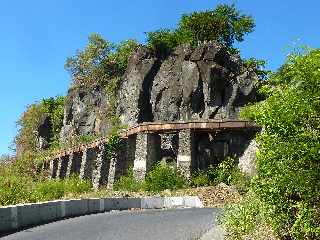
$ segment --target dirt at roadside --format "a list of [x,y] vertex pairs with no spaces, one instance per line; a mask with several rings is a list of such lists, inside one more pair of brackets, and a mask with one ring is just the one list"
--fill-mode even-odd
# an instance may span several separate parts
[[68,195],[64,197],[68,199],[75,198],[95,198],[120,197],[142,197],[151,196],[155,197],[176,196],[198,196],[206,208],[207,207],[223,207],[225,204],[237,202],[241,199],[241,196],[235,188],[227,185],[221,182],[219,185],[213,186],[193,188],[182,189],[176,190],[166,190],[157,194],[148,192],[134,192],[116,191],[112,191],[104,189],[97,192],[92,192],[84,194],[78,195]]
[[215,186],[202,187],[187,189],[179,190],[174,193],[174,195],[180,196],[184,195],[184,196],[188,195],[193,196],[198,196],[206,208],[207,207],[223,207],[225,204],[232,203],[236,202],[240,200],[241,196],[236,189],[225,184],[221,183]]

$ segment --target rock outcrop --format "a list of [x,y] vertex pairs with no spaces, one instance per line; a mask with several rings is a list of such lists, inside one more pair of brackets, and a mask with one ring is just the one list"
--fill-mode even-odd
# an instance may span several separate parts
[[[130,126],[138,123],[150,121],[168,121],[214,119],[237,119],[240,108],[250,102],[256,101],[255,84],[257,77],[254,71],[246,70],[239,56],[229,54],[224,47],[214,42],[209,42],[193,48],[189,45],[182,45],[178,47],[170,54],[166,56],[157,56],[149,49],[143,46],[139,46],[130,59],[125,73],[121,79],[117,98],[118,102],[117,112],[123,124]],[[110,125],[105,117],[109,98],[102,87],[96,86],[89,89],[71,89],[68,94],[68,100],[66,105],[64,123],[61,133],[61,139],[66,141],[71,135],[94,134],[106,134]]]
[[36,131],[37,148],[40,150],[44,150],[48,148],[49,146],[49,144],[53,136],[53,125],[49,116],[46,116],[40,123]]
[[98,86],[94,86],[91,88],[72,88],[69,90],[65,107],[63,126],[60,134],[62,143],[74,136],[79,135],[102,134],[106,134],[110,126],[108,121],[106,121],[106,114],[109,98],[102,87]]
[[235,55],[230,55],[225,48],[213,42],[202,45],[193,50],[189,45],[184,45],[180,46],[171,54],[164,58],[154,56],[148,49],[141,47],[132,57],[129,63],[128,69],[123,77],[119,93],[119,104],[118,111],[123,123],[130,125],[146,121],[167,121],[209,119],[234,119],[238,118],[238,114],[241,107],[250,102],[254,102],[256,97],[254,85],[257,79],[256,74],[252,71],[245,70],[239,57]]

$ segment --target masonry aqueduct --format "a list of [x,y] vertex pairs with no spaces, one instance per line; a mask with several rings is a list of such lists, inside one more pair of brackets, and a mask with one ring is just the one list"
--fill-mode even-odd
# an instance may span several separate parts
[[[204,161],[197,159],[197,151],[202,151],[198,144],[197,134],[208,134],[227,133],[230,140],[230,134],[236,133],[240,136],[250,133],[256,133],[260,128],[252,122],[235,120],[220,121],[214,120],[208,120],[206,121],[172,122],[153,122],[140,124],[120,133],[121,142],[123,147],[112,158],[105,155],[107,138],[101,138],[93,142],[62,150],[51,157],[44,162],[44,169],[49,170],[52,178],[64,178],[74,174],[79,174],[81,179],[87,179],[91,180],[95,189],[105,184],[108,188],[112,188],[114,181],[121,176],[126,174],[129,167],[133,166],[134,175],[137,180],[142,180],[153,165],[161,159],[161,138],[166,135],[175,135],[177,138],[177,149],[175,159],[175,163],[177,168],[186,178],[190,177],[192,169],[197,168],[197,165],[202,164],[196,161]],[[225,151],[226,146],[215,145],[216,148],[222,148],[223,156],[228,155]],[[234,153],[237,151],[231,149],[229,153]]]

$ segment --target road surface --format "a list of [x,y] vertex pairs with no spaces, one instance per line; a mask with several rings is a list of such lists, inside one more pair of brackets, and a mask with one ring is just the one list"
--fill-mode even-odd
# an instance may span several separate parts
[[164,210],[152,210],[130,211],[113,212],[90,215],[72,218],[40,226],[29,229],[1,238],[1,240],[59,240],[61,239],[68,240],[140,240],[144,239],[151,240],[187,240],[198,239],[212,227],[221,210],[217,209],[207,209],[186,209]]

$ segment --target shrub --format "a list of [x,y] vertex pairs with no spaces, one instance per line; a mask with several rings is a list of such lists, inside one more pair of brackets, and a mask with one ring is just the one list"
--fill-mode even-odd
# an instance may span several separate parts
[[173,50],[174,48],[183,43],[191,42],[192,41],[188,39],[183,37],[183,35],[175,31],[167,29],[163,29],[152,32],[148,32],[147,35],[147,43],[148,47],[152,48],[153,50],[159,54],[165,55],[166,54]]
[[239,203],[226,205],[224,213],[220,220],[228,230],[228,234],[230,239],[262,239],[274,239],[270,230],[270,226],[267,222],[266,213],[267,213],[267,209],[265,205],[258,197],[257,195],[252,192],[249,192],[244,199],[242,199]]
[[212,181],[211,182],[207,171],[199,171],[192,175],[191,180],[191,186],[195,187],[199,187],[211,185]]
[[57,199],[61,199],[65,194],[65,185],[63,181],[59,180],[45,180],[45,181],[37,183],[35,188],[32,193],[32,201],[45,201]]
[[230,185],[232,181],[232,174],[236,166],[234,158],[228,157],[220,163],[219,164],[216,169],[216,172],[215,181],[218,183],[222,182],[226,184]]
[[237,190],[240,194],[244,194],[249,191],[251,180],[250,176],[249,176],[242,172],[241,171],[238,167],[236,167],[232,170],[231,175],[231,185],[233,185]]
[[144,182],[140,182],[135,179],[134,176],[133,171],[133,167],[129,168],[128,172],[126,176],[121,176],[120,179],[116,180],[114,184],[113,189],[117,191],[129,191],[133,192],[137,191],[144,190]]
[[74,175],[69,178],[62,180],[57,179],[53,180],[46,180],[39,182],[35,184],[35,187],[32,193],[32,201],[45,201],[49,200],[60,199],[65,195],[69,193],[83,193],[88,191],[91,190],[92,185],[90,181],[80,179],[79,176]]
[[[271,94],[265,101],[248,107],[243,111],[241,115],[255,121],[264,128],[257,140],[259,144],[259,154],[257,154],[258,176],[252,180],[250,187],[267,209],[265,216],[278,236],[284,239],[319,239],[320,213],[319,209],[320,169],[319,161],[320,141],[320,120],[319,115],[320,103],[319,99],[320,93],[320,50],[316,49],[297,55],[291,55],[279,71],[272,76],[270,83]],[[239,228],[244,228],[247,223],[239,222]]]
[[57,180],[43,179],[39,175],[38,178],[33,178],[27,175],[19,174],[15,173],[15,171],[9,170],[4,176],[0,176],[0,205],[11,205],[21,203],[44,201],[60,199],[64,196],[69,193],[83,193],[88,191],[92,188],[91,182],[84,180],[80,180],[78,176],[73,176],[69,178],[62,180]]
[[210,11],[195,12],[189,15],[183,15],[180,21],[178,30],[181,31],[189,32],[189,33],[194,41],[206,41],[215,40],[220,42],[224,44],[229,47],[231,47],[235,40],[240,42],[243,41],[244,35],[249,33],[253,31],[255,25],[253,20],[251,16],[246,15],[242,14],[236,9],[235,5],[220,4],[214,10]]
[[40,125],[45,119],[49,118],[48,134],[51,139],[45,139],[49,142],[47,147],[51,147],[52,142],[54,144],[59,138],[60,131],[62,127],[63,123],[64,109],[64,104],[65,98],[61,96],[56,96],[58,97],[44,99],[41,101],[30,105],[17,122],[19,128],[18,133],[15,139],[16,146],[18,155],[21,155],[27,152],[33,151],[34,152],[38,150],[37,142],[37,137],[38,129]]
[[74,175],[64,180],[65,193],[84,193],[90,191],[92,187],[92,185],[91,181],[87,180],[84,180],[80,179],[78,175]]
[[102,38],[102,36],[94,33],[89,36],[87,45],[84,50],[78,50],[75,56],[67,58],[65,65],[65,69],[69,72],[72,77],[73,84],[76,86],[84,86],[89,87],[97,83],[107,86],[110,80],[121,76],[125,70],[130,56],[138,44],[135,40],[129,40],[116,44],[110,42]]
[[320,215],[319,210],[317,211],[316,209],[320,209],[320,206],[311,207],[306,204],[302,202],[297,205],[297,215],[296,220],[293,226],[292,227],[292,232],[295,238],[298,239],[319,239],[320,237]]
[[180,44],[189,43],[194,46],[200,42],[215,40],[225,45],[231,50],[236,52],[232,46],[235,41],[243,41],[245,35],[253,31],[255,26],[253,18],[251,16],[242,14],[235,8],[235,5],[220,4],[214,10],[210,11],[193,12],[192,14],[184,14],[181,18],[178,24],[178,28],[174,30],[164,29],[147,33],[147,42],[148,46],[161,53],[165,53],[169,50],[170,51]]
[[32,179],[26,177],[8,176],[0,176],[0,206],[11,205],[17,204],[22,202],[28,202],[31,196],[29,189],[32,184]]
[[199,171],[194,174],[191,179],[191,185],[196,187],[203,186],[214,185],[222,182],[226,184],[235,186],[240,193],[244,193],[248,191],[250,183],[250,178],[240,171],[240,169],[238,168],[234,159],[230,157],[228,157],[216,166],[209,166],[207,170],[203,171]]
[[146,179],[146,190],[153,192],[159,192],[163,190],[170,189],[176,189],[183,188],[187,183],[183,176],[178,173],[177,170],[170,167],[166,164],[162,163],[158,163],[158,164],[154,166],[152,170],[147,174]]

